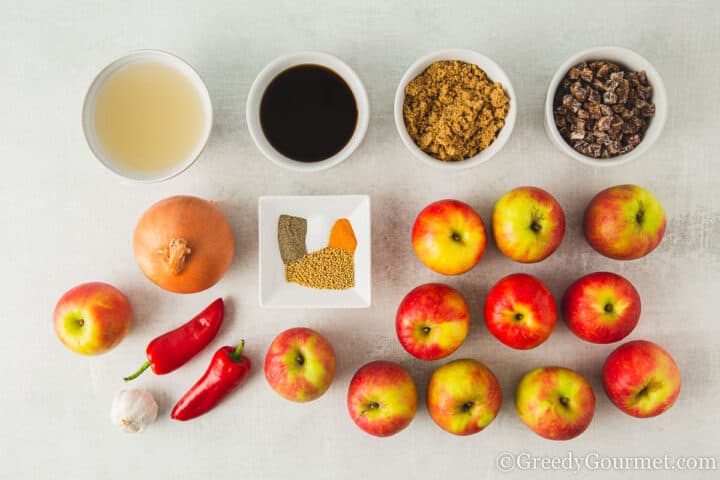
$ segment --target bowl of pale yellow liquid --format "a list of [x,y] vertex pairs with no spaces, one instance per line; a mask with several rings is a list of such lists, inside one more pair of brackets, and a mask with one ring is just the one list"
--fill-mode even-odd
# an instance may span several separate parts
[[103,69],[90,86],[83,107],[83,129],[90,148],[99,161],[112,172],[136,181],[149,182],[166,180],[184,171],[198,158],[208,141],[212,125],[212,106],[207,88],[198,73],[186,62],[171,54],[154,50],[140,50],[119,58]]

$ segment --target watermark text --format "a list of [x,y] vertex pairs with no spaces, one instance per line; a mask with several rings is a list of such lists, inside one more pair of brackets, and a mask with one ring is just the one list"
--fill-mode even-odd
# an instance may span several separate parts
[[501,472],[520,471],[569,471],[575,473],[586,471],[624,471],[653,470],[667,471],[676,470],[681,471],[685,470],[690,471],[718,470],[718,460],[713,457],[677,457],[667,454],[659,456],[604,456],[596,452],[592,452],[582,455],[569,451],[566,455],[558,456],[537,456],[527,452],[502,452],[496,458],[496,466]]

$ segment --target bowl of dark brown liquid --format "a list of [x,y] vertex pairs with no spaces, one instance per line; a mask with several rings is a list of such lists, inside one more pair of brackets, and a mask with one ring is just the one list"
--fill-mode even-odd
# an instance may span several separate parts
[[246,111],[248,126],[252,138],[259,150],[269,159],[278,165],[295,171],[319,171],[335,166],[350,156],[362,141],[367,129],[369,118],[369,105],[366,91],[356,72],[336,57],[321,52],[300,52],[278,58],[265,67],[256,78],[249,92]]

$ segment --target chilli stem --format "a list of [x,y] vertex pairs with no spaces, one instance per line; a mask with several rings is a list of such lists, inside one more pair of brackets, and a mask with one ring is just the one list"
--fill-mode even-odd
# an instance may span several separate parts
[[242,351],[244,346],[244,340],[241,340],[234,352],[233,351],[230,355],[231,360],[235,362],[242,361],[241,354]]
[[142,374],[151,364],[150,361],[146,361],[136,372],[129,376],[123,378],[124,381],[130,381],[136,378]]

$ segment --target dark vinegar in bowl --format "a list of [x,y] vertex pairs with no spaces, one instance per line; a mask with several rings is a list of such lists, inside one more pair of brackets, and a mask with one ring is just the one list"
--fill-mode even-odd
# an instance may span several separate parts
[[281,154],[293,160],[304,162],[317,162],[330,158],[342,150],[352,137],[357,124],[358,112],[356,101],[351,89],[342,77],[335,72],[321,65],[305,64],[292,67],[278,74],[271,82],[263,94],[260,109],[260,121],[263,132],[269,143]]

